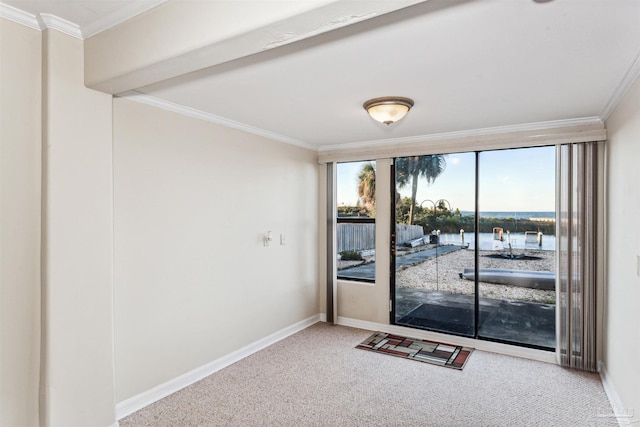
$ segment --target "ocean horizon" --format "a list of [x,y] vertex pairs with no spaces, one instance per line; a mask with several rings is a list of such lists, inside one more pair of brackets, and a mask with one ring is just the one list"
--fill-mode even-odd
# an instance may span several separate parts
[[[523,219],[536,218],[555,218],[556,214],[555,211],[479,211],[480,217],[507,218]],[[464,216],[474,215],[474,211],[459,211]]]

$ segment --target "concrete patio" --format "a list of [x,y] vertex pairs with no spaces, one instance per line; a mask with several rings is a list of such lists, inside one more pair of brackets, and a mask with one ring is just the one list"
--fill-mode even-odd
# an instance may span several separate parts
[[[555,305],[494,299],[480,297],[479,302],[479,324],[478,331],[479,337],[533,347],[551,350],[555,349]],[[474,295],[454,294],[416,289],[396,288],[396,323],[401,325],[474,337]]]

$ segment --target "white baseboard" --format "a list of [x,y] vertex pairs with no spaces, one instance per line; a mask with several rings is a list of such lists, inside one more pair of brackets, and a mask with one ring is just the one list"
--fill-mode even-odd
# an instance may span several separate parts
[[623,404],[616,390],[603,362],[598,360],[598,369],[603,387],[611,405],[616,419],[619,426],[624,426],[631,425],[638,421],[638,416],[634,416],[633,410],[626,409]]
[[153,403],[214,373],[246,357],[271,345],[310,326],[320,321],[321,315],[317,314],[274,333],[231,353],[195,369],[180,376],[121,402],[116,405],[116,418],[119,420]]
[[338,324],[361,329],[391,333],[418,338],[446,342],[451,344],[472,347],[478,350],[502,354],[544,362],[557,364],[555,352],[546,351],[510,345],[488,341],[479,340],[417,329],[394,325],[373,322],[343,317],[338,317]]

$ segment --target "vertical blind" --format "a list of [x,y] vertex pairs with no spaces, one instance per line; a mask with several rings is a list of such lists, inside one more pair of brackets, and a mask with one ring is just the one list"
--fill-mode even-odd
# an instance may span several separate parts
[[598,142],[560,145],[557,149],[557,243],[557,317],[556,326],[557,347],[556,351],[558,363],[563,366],[591,371],[595,371],[597,366],[596,345],[596,254],[597,246],[598,178]]

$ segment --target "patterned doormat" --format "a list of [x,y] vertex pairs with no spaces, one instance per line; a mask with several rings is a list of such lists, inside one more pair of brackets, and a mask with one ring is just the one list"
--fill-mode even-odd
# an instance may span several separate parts
[[377,332],[355,347],[357,348],[433,364],[447,367],[462,370],[474,349],[470,347],[457,346],[438,342],[405,337],[381,332]]

